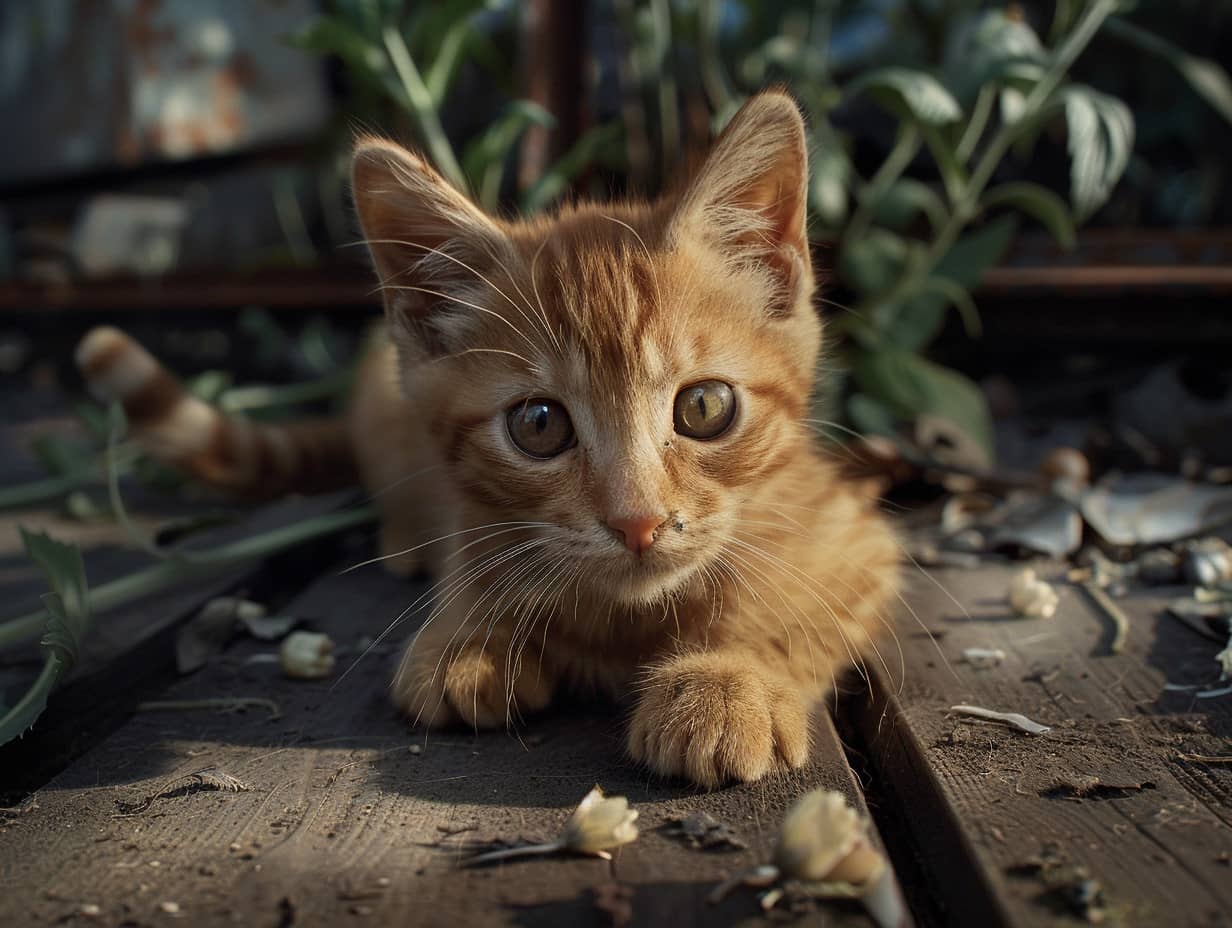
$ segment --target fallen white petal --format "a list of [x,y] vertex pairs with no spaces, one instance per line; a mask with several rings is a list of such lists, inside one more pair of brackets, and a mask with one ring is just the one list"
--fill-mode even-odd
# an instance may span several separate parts
[[1042,725],[1018,713],[1006,713],[970,705],[956,705],[950,707],[950,711],[969,716],[995,721],[1000,721],[1026,733],[1036,735],[1046,733],[1052,729],[1048,726]]

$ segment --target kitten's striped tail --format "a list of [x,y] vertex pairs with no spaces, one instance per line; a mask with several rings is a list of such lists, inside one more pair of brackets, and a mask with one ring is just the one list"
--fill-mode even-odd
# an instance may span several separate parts
[[77,346],[74,358],[91,392],[102,401],[119,401],[125,410],[131,433],[153,457],[224,491],[250,498],[268,498],[292,492],[314,493],[353,485],[357,481],[356,465],[343,419],[306,420],[282,424],[256,423],[227,415],[190,394],[174,376],[136,341],[113,327],[99,327],[90,331]]

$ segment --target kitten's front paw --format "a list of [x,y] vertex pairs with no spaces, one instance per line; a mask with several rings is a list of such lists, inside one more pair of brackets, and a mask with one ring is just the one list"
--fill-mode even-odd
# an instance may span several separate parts
[[735,656],[703,653],[675,658],[651,670],[633,716],[628,745],[631,755],[661,775],[682,776],[710,789],[732,780],[749,782],[760,778],[773,770],[797,769],[807,762],[809,749],[809,711],[799,693],[788,683],[774,678]]
[[519,719],[521,713],[537,711],[546,707],[550,701],[552,686],[537,666],[521,668],[510,687],[505,671],[504,658],[484,651],[467,649],[449,659],[408,654],[403,668],[395,678],[393,692],[395,702],[414,723],[436,728],[460,724],[477,729],[502,727]]

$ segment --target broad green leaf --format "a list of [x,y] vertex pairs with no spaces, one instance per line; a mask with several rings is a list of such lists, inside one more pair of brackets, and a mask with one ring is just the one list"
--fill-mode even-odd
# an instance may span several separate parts
[[45,709],[48,697],[59,681],[73,667],[78,655],[81,641],[89,625],[88,589],[81,552],[77,546],[57,541],[44,534],[18,527],[26,554],[39,565],[51,589],[43,598],[47,619],[41,644],[44,651],[44,667],[36,681],[20,700],[0,717],[0,745],[12,740],[29,728]]
[[1062,94],[1068,130],[1068,144],[1071,161],[1071,197],[1078,220],[1086,219],[1105,203],[1128,164],[1134,140],[1134,118],[1128,107],[1120,100],[1083,85],[1074,85],[1063,89]]
[[888,102],[892,110],[899,104],[921,123],[931,126],[948,125],[962,118],[962,109],[952,95],[937,79],[927,72],[900,67],[886,67],[867,72],[849,83],[845,89],[845,96],[849,97],[867,91],[884,103]]
[[969,337],[977,337],[983,332],[976,305],[969,291],[960,284],[946,277],[934,275],[928,278],[921,287],[924,295],[937,295],[945,301],[943,306],[953,306],[958,312]]
[[621,142],[623,134],[621,126],[611,124],[589,128],[544,174],[522,197],[522,208],[524,213],[533,214],[545,209],[559,198],[569,187],[573,180],[594,163],[606,163],[605,151]]
[[844,241],[837,265],[839,273],[846,284],[861,294],[876,294],[884,291],[898,279],[905,267],[908,255],[908,244],[906,240],[890,231],[873,227],[865,236],[853,241]]
[[912,352],[891,347],[885,347],[863,352],[856,359],[854,377],[862,392],[886,406],[891,413],[901,418],[910,419],[926,414],[948,421],[973,440],[991,457],[993,449],[993,432],[991,418],[984,396],[978,386],[959,372],[942,367]]
[[984,273],[1004,256],[1017,231],[1018,223],[1016,217],[1007,214],[962,236],[938,263],[934,272],[939,276],[952,280],[969,289],[973,289],[983,277]]
[[222,394],[233,386],[234,378],[230,372],[223,370],[208,370],[190,379],[186,385],[187,390],[195,397],[207,403],[215,403]]
[[880,224],[897,231],[904,231],[922,213],[934,230],[945,224],[949,214],[944,202],[932,187],[912,178],[901,178],[892,184],[874,206],[874,218]]
[[749,86],[763,86],[776,76],[789,78],[794,82],[829,83],[825,54],[796,36],[781,34],[772,37],[752,52],[741,62],[740,72],[743,82]]
[[985,11],[951,33],[952,37],[946,48],[944,71],[946,85],[952,89],[959,100],[970,103],[982,87],[990,83],[998,83],[1012,77],[1020,80],[1030,75],[1042,76],[1047,53],[1033,29],[1022,19],[1010,15],[1003,9]]
[[31,442],[31,451],[47,475],[53,477],[61,477],[71,474],[80,473],[90,467],[94,456],[91,449],[54,434],[47,434],[38,437]]
[[917,290],[891,305],[877,307],[875,313],[886,342],[905,351],[920,352],[933,341],[943,328],[947,310],[951,305],[959,311],[969,332],[978,332],[979,326],[974,305],[966,294],[977,286],[986,271],[1003,257],[1017,229],[1017,217],[1007,214],[961,237],[940,261]]
[[1162,58],[1175,68],[1189,84],[1191,88],[1227,121],[1232,124],[1232,82],[1226,70],[1212,60],[1191,54],[1169,41],[1126,20],[1114,17],[1108,20],[1105,26],[1108,32],[1149,53]]
[[831,229],[838,229],[847,217],[849,204],[847,186],[851,171],[850,161],[841,149],[830,147],[818,152],[811,165],[812,172],[810,180],[809,201],[811,208],[824,227]]
[[846,405],[848,418],[858,431],[866,435],[880,435],[888,437],[896,437],[896,420],[894,415],[885,404],[863,393],[855,392],[848,397]]
[[54,596],[63,608],[67,627],[56,632],[68,635],[72,642],[64,656],[70,662],[76,658],[76,642],[88,623],[87,584],[81,552],[79,546],[58,541],[43,533],[33,532],[19,526],[19,532],[27,555],[38,564],[45,576],[52,591],[48,596]]
[[1067,249],[1073,248],[1075,243],[1075,231],[1068,204],[1055,193],[1039,185],[1027,182],[1011,182],[993,188],[985,193],[981,203],[982,209],[991,209],[1002,206],[1015,208],[1037,219],[1052,235],[1061,246]]

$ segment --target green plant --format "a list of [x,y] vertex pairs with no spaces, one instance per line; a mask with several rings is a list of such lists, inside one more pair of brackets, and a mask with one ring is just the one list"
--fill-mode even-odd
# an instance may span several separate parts
[[[525,132],[532,126],[555,128],[555,118],[534,101],[511,99],[498,114],[456,149],[441,120],[452,88],[468,59],[482,66],[508,94],[512,86],[511,72],[485,27],[517,12],[518,5],[504,0],[451,0],[433,5],[402,0],[335,0],[328,10],[290,38],[291,43],[304,50],[337,58],[345,69],[355,98],[352,119],[372,118],[382,131],[408,135],[448,180],[491,212],[500,209],[513,154]],[[516,205],[521,212],[533,213],[552,204],[593,161],[611,157],[621,133],[614,125],[596,127],[583,134],[561,158],[520,194]]]
[[[987,269],[1001,259],[1025,217],[1042,224],[1063,247],[1073,245],[1076,227],[1104,203],[1128,165],[1134,138],[1134,117],[1124,102],[1069,78],[1070,69],[1097,33],[1106,28],[1169,61],[1220,112],[1232,105],[1232,86],[1222,70],[1113,17],[1130,5],[1122,0],[1058,2],[1047,47],[1016,4],[992,7],[974,0],[941,3],[850,0],[755,2],[700,0],[675,4],[670,27],[676,40],[670,58],[652,58],[658,48],[656,4],[625,1],[621,21],[633,24],[631,57],[675,70],[684,95],[703,95],[720,128],[750,91],[786,83],[806,111],[812,135],[811,234],[830,248],[839,291],[852,303],[835,320],[840,374],[828,377],[826,394],[843,398],[840,414],[863,432],[899,434],[902,424],[923,420],[955,429],[988,462],[992,456],[992,425],[982,393],[967,377],[923,358],[953,308],[971,335],[979,333],[979,317],[971,292]],[[1030,154],[1045,128],[1059,119],[1065,122],[1071,168],[1068,200],[1040,184],[1012,177],[1009,162]],[[888,127],[893,134],[883,159],[866,177],[858,169]],[[663,104],[635,83],[647,112],[662,112]],[[660,135],[677,129],[660,120]]]

